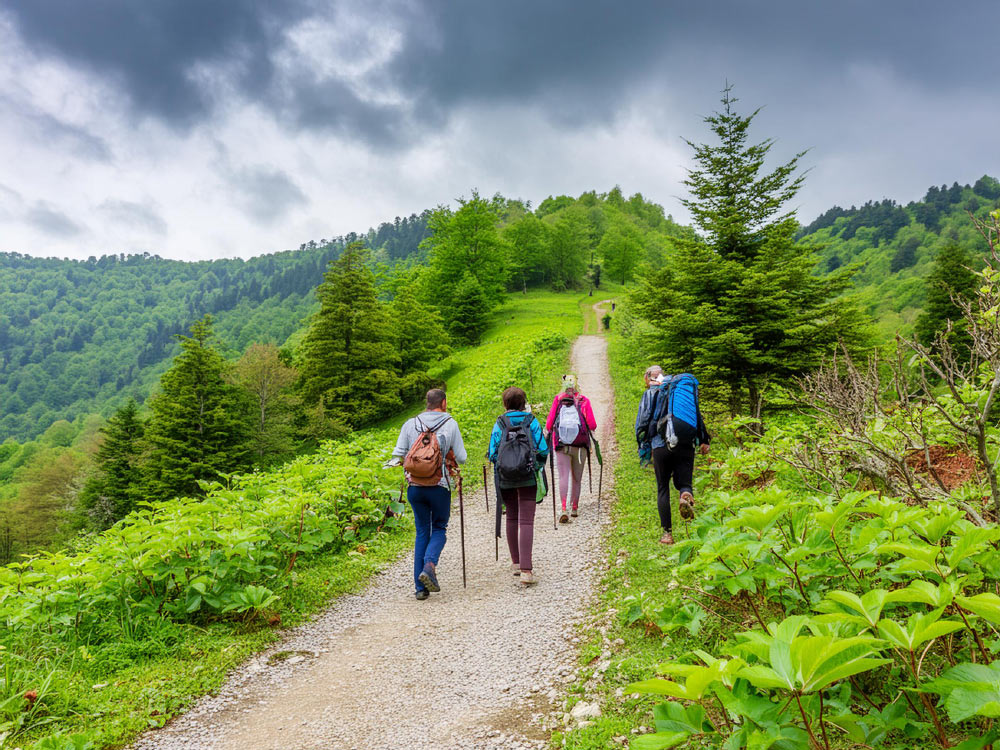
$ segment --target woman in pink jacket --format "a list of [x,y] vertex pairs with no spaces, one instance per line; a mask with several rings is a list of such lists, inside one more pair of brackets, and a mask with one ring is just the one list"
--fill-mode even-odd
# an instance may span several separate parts
[[590,448],[590,433],[597,427],[590,400],[578,392],[576,375],[563,375],[563,390],[555,397],[546,422],[546,429],[551,435],[555,450],[555,459],[558,472],[562,511],[559,522],[568,524],[567,505],[567,494],[571,501],[571,516],[577,517],[584,468]]

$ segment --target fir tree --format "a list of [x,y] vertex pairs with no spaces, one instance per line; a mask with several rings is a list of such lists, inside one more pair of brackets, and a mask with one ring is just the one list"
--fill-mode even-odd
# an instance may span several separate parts
[[95,473],[88,481],[81,495],[81,503],[96,528],[105,529],[134,510],[143,498],[142,456],[145,425],[138,412],[135,400],[131,399],[114,414],[100,430],[104,437],[95,457]]
[[150,399],[151,416],[145,433],[150,453],[146,465],[146,487],[151,498],[166,499],[176,496],[194,496],[200,494],[199,480],[218,480],[220,474],[242,470],[249,466],[248,424],[249,412],[246,396],[239,388],[227,381],[229,366],[213,345],[212,318],[207,316],[191,326],[191,337],[179,336],[182,351],[175,359],[171,368],[161,378],[160,391]]
[[432,308],[421,303],[417,298],[411,286],[407,285],[400,289],[390,306],[390,313],[395,326],[395,346],[400,358],[400,370],[404,374],[423,372],[432,364],[447,356],[450,352],[449,337],[440,315]]
[[916,321],[915,331],[918,341],[926,346],[933,346],[938,335],[946,330],[950,320],[954,328],[948,338],[949,343],[954,347],[968,351],[972,342],[966,330],[966,322],[959,302],[974,300],[979,283],[979,277],[971,269],[973,259],[970,253],[957,244],[948,244],[939,251],[934,262],[934,268],[926,280],[926,301],[923,312]]
[[402,405],[396,380],[399,357],[394,351],[395,327],[385,306],[377,297],[374,274],[366,265],[366,251],[361,241],[349,245],[339,259],[332,264],[317,292],[321,307],[313,318],[300,348],[299,388],[306,405],[314,406],[321,402],[325,415],[352,428],[368,424],[397,411]]
[[723,110],[705,119],[720,141],[717,145],[694,144],[696,165],[686,182],[693,196],[685,201],[704,239],[681,239],[669,266],[646,277],[632,297],[638,310],[655,332],[650,348],[667,368],[692,371],[708,386],[724,387],[734,416],[745,402],[752,417],[760,421],[768,384],[787,381],[815,367],[841,340],[853,349],[864,342],[868,331],[852,303],[837,296],[848,287],[850,268],[822,278],[812,273],[817,261],[811,249],[794,241],[798,226],[793,211],[784,211],[785,203],[795,196],[803,177],[794,175],[799,155],[767,174],[762,172],[772,141],[747,146],[749,128],[757,112],[741,117],[735,111],[728,87],[722,97]]

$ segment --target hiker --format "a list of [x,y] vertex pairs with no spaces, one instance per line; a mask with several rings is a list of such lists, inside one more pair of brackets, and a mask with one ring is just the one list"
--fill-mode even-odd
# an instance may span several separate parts
[[652,461],[657,483],[657,506],[662,532],[660,543],[673,545],[672,525],[669,487],[671,479],[680,494],[679,510],[683,519],[693,518],[694,499],[692,485],[694,457],[697,445],[702,455],[708,455],[711,438],[704,424],[699,405],[697,380],[690,373],[673,376],[664,375],[660,366],[653,365],[644,372],[646,390],[641,399],[635,425],[635,430],[641,466]]
[[451,471],[457,470],[457,465],[465,463],[467,456],[459,426],[448,413],[445,390],[434,388],[426,393],[426,411],[406,421],[401,430],[390,463],[403,466],[407,483],[407,498],[413,510],[416,529],[414,548],[414,567],[415,595],[417,600],[426,600],[431,592],[439,592],[440,588],[436,574],[436,567],[446,540],[446,533],[451,507]]
[[[545,495],[545,464],[549,448],[538,422],[527,408],[525,391],[516,387],[510,387],[503,392],[502,399],[506,412],[497,419],[491,434],[488,458],[494,466],[494,476],[498,494],[506,511],[506,537],[512,564],[511,569],[514,576],[519,576],[521,585],[528,586],[538,582],[532,567],[533,530],[536,505]],[[500,505],[498,502],[496,516],[496,536],[500,535]]]
[[589,457],[591,433],[597,427],[590,400],[578,391],[576,375],[569,374],[562,377],[563,390],[555,397],[546,422],[546,431],[551,435],[555,451],[555,460],[558,473],[561,508],[560,523],[569,523],[567,512],[567,494],[570,498],[571,516],[577,518],[584,466]]

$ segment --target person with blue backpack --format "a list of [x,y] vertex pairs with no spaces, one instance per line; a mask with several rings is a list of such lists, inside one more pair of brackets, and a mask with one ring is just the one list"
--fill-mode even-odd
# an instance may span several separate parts
[[699,383],[692,374],[664,375],[660,366],[651,366],[645,373],[646,390],[640,402],[635,428],[641,463],[652,461],[657,483],[657,505],[662,531],[660,542],[668,545],[673,544],[670,492],[671,479],[679,494],[679,512],[685,520],[693,517],[694,499],[692,485],[694,459],[696,448],[704,455],[708,454],[711,439],[701,415],[699,401]]
[[495,535],[499,539],[501,528],[501,501],[506,512],[506,535],[512,566],[512,574],[520,578],[520,584],[525,587],[537,583],[532,564],[533,531],[536,506],[545,496],[545,465],[549,448],[538,421],[526,406],[527,396],[521,388],[511,387],[502,392],[502,400],[506,412],[497,419],[491,434],[488,458],[494,466],[494,481],[500,502],[496,502]]

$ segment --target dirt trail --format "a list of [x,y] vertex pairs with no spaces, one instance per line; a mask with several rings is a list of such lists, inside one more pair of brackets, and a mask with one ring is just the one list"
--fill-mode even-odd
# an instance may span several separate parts
[[[585,477],[579,519],[553,530],[551,500],[536,507],[534,569],[541,583],[523,590],[511,574],[504,538],[500,540],[500,562],[495,562],[491,519],[481,492],[465,498],[468,589],[462,589],[457,498],[438,572],[443,591],[420,603],[413,598],[411,557],[406,556],[374,579],[363,593],[342,598],[314,621],[290,632],[282,643],[237,669],[217,696],[206,697],[167,727],[147,733],[134,745],[135,750],[183,748],[187,750],[424,749],[541,747],[547,735],[546,720],[560,704],[563,685],[574,678],[573,624],[583,615],[596,578],[599,541],[597,507],[598,465],[593,461],[593,495]],[[604,488],[609,490],[613,457],[613,403],[607,366],[605,338],[586,334],[575,341],[571,358],[583,393],[591,397],[605,459]],[[472,458],[465,471],[468,476],[482,471],[480,462]]]

